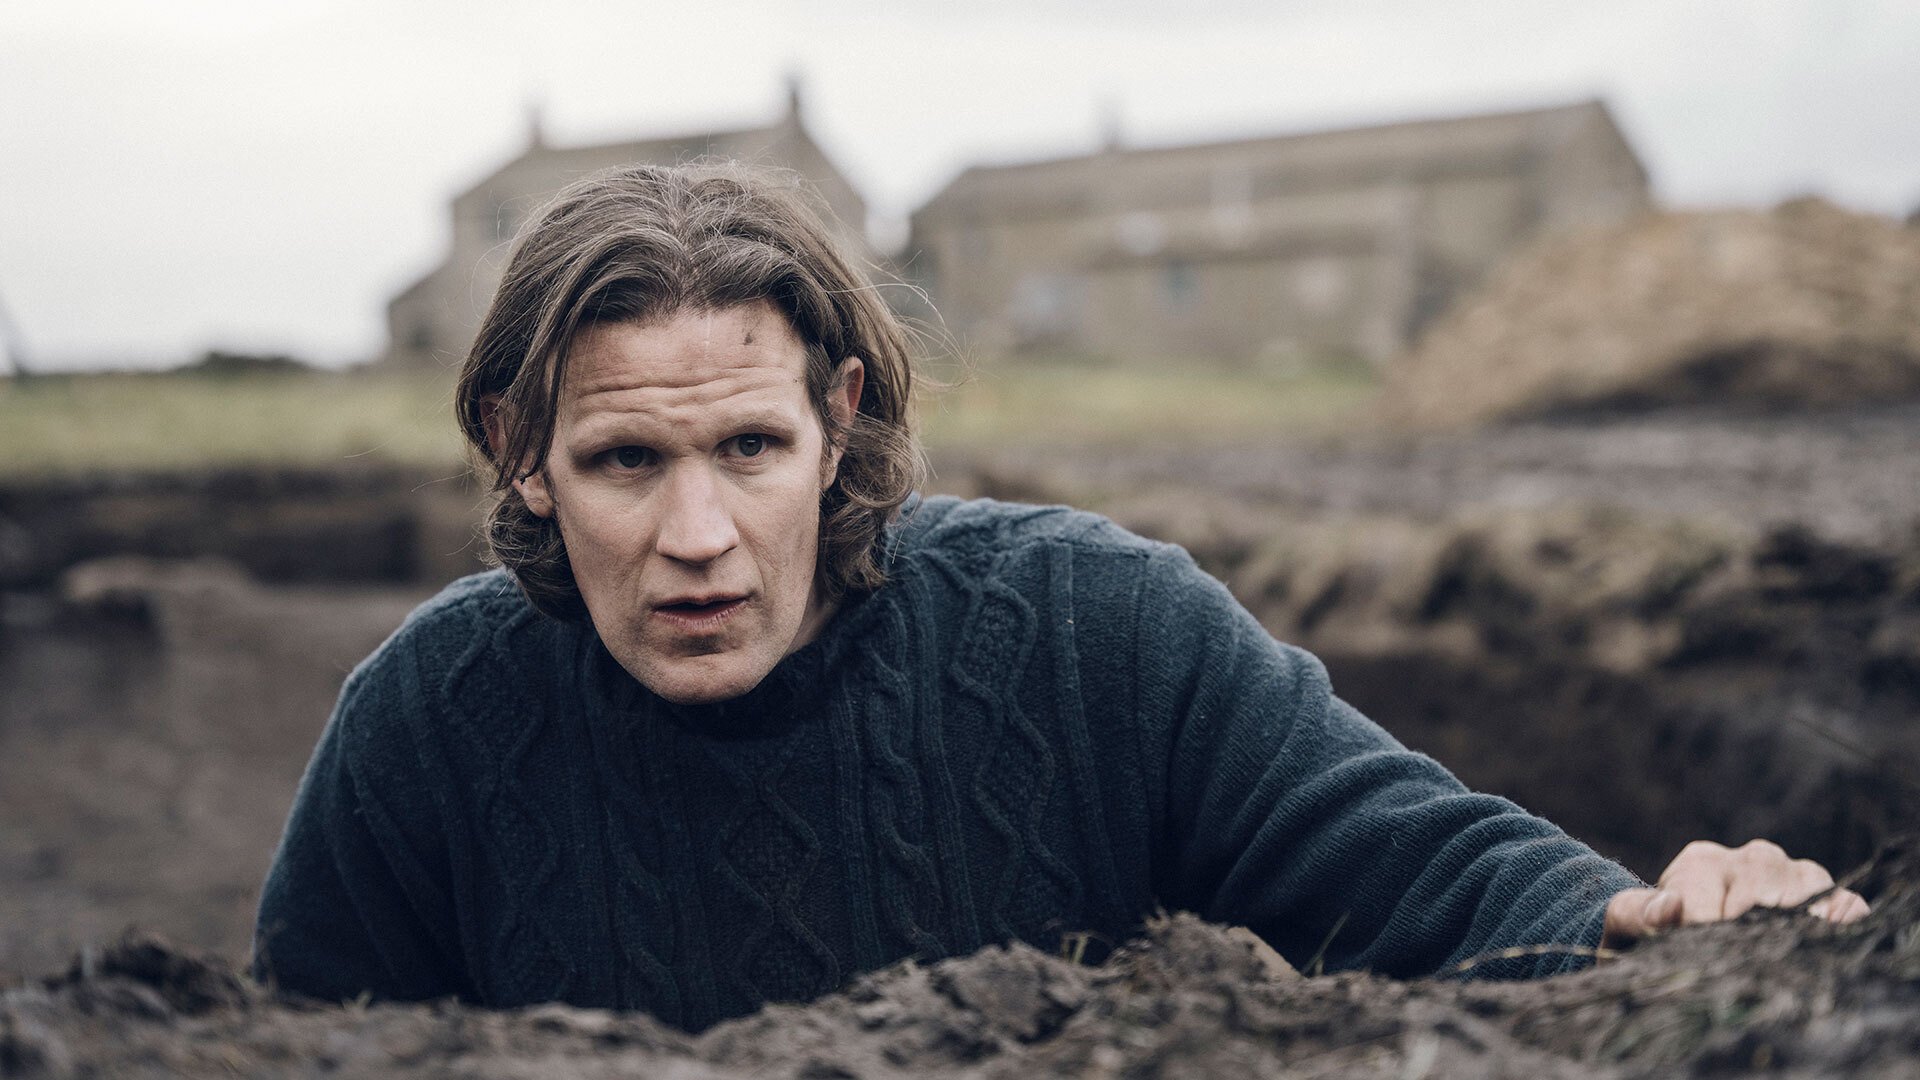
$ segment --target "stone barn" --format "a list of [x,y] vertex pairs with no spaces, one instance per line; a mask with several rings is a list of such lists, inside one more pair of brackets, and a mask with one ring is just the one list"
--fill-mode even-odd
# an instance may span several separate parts
[[798,83],[792,83],[783,115],[770,125],[596,145],[563,147],[549,145],[536,118],[531,124],[526,149],[451,200],[451,248],[444,261],[388,302],[389,343],[383,360],[392,366],[455,367],[463,360],[500,278],[518,228],[566,183],[596,171],[633,163],[680,163],[711,156],[791,169],[810,182],[855,250],[867,252],[865,202],[809,134],[804,124]]
[[1650,206],[1647,172],[1603,103],[1588,101],[1568,106],[1185,146],[1133,149],[1113,145],[1093,154],[1031,163],[967,168],[913,215],[904,269],[927,290],[948,331],[966,348],[982,353],[1111,358],[1126,356],[1288,362],[1358,358],[1378,364],[1408,344],[1423,325],[1517,245],[1546,229],[1616,221]]

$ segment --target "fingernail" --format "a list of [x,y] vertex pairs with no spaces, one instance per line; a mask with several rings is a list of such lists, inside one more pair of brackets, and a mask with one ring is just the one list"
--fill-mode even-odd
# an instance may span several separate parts
[[1648,904],[1648,921],[1658,924],[1671,921],[1678,915],[1680,904],[1680,896],[1675,893],[1662,891],[1655,894]]

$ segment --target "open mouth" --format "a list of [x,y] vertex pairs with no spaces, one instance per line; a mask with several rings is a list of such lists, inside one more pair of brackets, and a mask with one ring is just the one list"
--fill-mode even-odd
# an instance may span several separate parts
[[659,605],[655,611],[670,621],[692,628],[701,628],[713,625],[725,619],[745,604],[745,597],[726,597],[703,600],[688,600]]

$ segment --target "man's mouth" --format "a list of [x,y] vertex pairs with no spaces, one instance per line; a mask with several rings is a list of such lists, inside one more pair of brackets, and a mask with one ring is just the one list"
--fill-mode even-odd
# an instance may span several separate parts
[[671,624],[687,630],[703,630],[716,628],[747,602],[745,596],[727,596],[695,597],[682,598],[655,606],[655,612]]

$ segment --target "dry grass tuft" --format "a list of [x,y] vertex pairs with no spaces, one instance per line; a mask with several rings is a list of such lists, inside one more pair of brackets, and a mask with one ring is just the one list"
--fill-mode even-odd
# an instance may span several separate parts
[[1653,213],[1626,224],[1556,237],[1513,257],[1481,290],[1444,315],[1394,368],[1387,400],[1399,420],[1424,427],[1465,426],[1508,417],[1635,410],[1678,403],[1779,411],[1920,396],[1920,232],[1890,219],[1846,211],[1812,198],[1767,211]]

